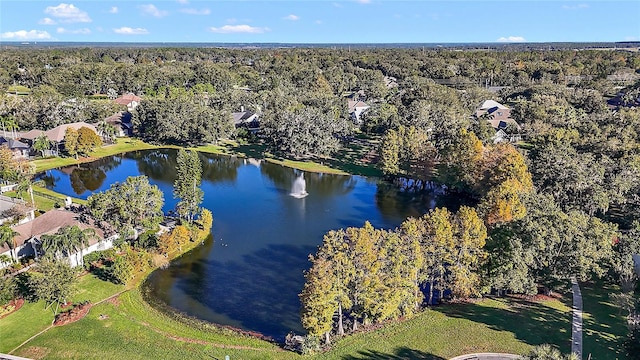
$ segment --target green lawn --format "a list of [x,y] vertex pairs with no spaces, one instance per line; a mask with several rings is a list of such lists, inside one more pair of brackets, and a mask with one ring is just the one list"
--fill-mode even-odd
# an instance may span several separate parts
[[[45,305],[42,301],[35,303],[25,302],[22,308],[18,311],[9,315],[0,321],[1,336],[0,345],[0,352],[5,353],[12,350],[20,344],[47,327],[53,322],[54,316],[52,309],[45,309]],[[94,303],[110,296],[122,290],[124,286],[114,284],[101,280],[90,274],[80,277],[78,287],[78,292],[72,297],[71,301],[78,302],[88,300]]]
[[292,353],[282,351],[275,345],[255,339],[228,334],[217,330],[203,331],[170,319],[148,306],[142,299],[137,289],[122,294],[117,301],[106,302],[93,307],[87,316],[78,322],[61,327],[55,327],[35,339],[17,351],[16,355],[35,358],[60,359],[76,358],[89,359],[222,359],[228,354],[233,359],[282,359],[299,357]]
[[[63,205],[66,198],[66,196],[43,187],[33,186],[33,193],[35,205],[36,209],[46,211],[50,210],[54,208],[56,203],[61,206]],[[16,198],[20,198],[15,191],[11,191],[3,194],[3,195]],[[76,198],[72,198],[73,202],[77,204],[86,204],[86,200]],[[27,194],[23,194],[21,198],[29,203],[30,199]]]
[[597,360],[604,359],[627,359],[622,348],[622,343],[627,333],[626,320],[624,315],[613,304],[609,302],[609,294],[620,292],[619,287],[598,283],[585,283],[580,284],[583,297],[583,353],[585,358],[591,354],[591,359]]
[[72,299],[73,302],[90,301],[91,303],[95,303],[111,296],[125,289],[125,285],[119,285],[106,281],[100,279],[92,274],[87,274],[81,277],[80,277],[76,292]]
[[32,303],[26,302],[21,309],[0,320],[0,353],[6,353],[12,350],[31,337],[49,326],[53,320],[53,312],[49,309],[45,309],[45,304],[42,302]]
[[345,172],[328,166],[322,163],[315,162],[311,161],[300,161],[285,159],[278,159],[268,157],[264,159],[269,162],[283,166],[289,167],[306,171],[313,172],[318,172],[343,175],[349,175]]
[[[487,351],[521,353],[527,352],[533,345],[550,342],[567,352],[570,345],[570,307],[557,300],[535,303],[511,299],[488,299],[474,304],[446,305],[427,311],[412,319],[399,323],[390,324],[377,331],[349,336],[337,341],[332,350],[309,358],[316,359],[358,359],[399,357],[406,358],[443,359],[466,353]],[[16,351],[16,355],[36,358],[137,359],[154,358],[169,359],[204,358],[223,359],[227,354],[233,359],[301,359],[299,355],[281,350],[276,346],[267,342],[235,334],[206,325],[192,326],[173,319],[154,309],[143,301],[137,288],[121,294],[116,301],[109,301],[93,307],[87,317],[75,323],[51,329]],[[0,324],[6,327],[3,319]]]
[[77,164],[79,163],[92,161],[102,157],[118,154],[131,151],[150,149],[159,148],[159,146],[148,144],[140,140],[129,138],[117,138],[115,143],[101,147],[92,152],[89,157],[84,157],[77,159],[70,157],[55,157],[43,159],[39,159],[32,161],[36,166],[36,172],[42,171],[55,168]]

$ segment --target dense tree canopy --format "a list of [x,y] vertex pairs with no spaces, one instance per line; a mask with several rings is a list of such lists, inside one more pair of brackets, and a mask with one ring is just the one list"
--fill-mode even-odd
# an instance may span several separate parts
[[87,204],[90,214],[99,221],[105,221],[125,237],[132,236],[137,229],[142,232],[157,228],[163,216],[162,209],[164,198],[162,191],[156,186],[150,184],[146,176],[139,176],[135,177],[129,177],[122,183],[111,184],[111,188],[103,192],[91,195],[87,200]]

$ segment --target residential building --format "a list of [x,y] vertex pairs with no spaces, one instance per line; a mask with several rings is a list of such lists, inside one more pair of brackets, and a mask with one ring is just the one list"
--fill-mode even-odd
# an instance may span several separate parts
[[22,142],[18,140],[12,139],[10,138],[0,137],[0,146],[4,146],[11,150],[14,158],[19,159],[26,159],[29,157],[30,147],[29,145]]
[[256,131],[259,129],[260,125],[259,119],[259,115],[253,112],[249,111],[245,111],[244,107],[241,107],[241,111],[232,113],[233,122],[236,128],[240,128],[243,127],[250,131]]
[[485,100],[475,112],[472,117],[475,121],[486,121],[493,127],[496,132],[492,139],[496,143],[504,141],[517,141],[521,140],[521,136],[518,134],[508,133],[506,128],[510,128],[520,130],[520,125],[515,120],[511,118],[511,109],[493,100]]
[[358,124],[362,123],[360,118],[363,112],[370,108],[370,106],[363,101],[359,100],[348,100],[348,111],[353,121]]
[[[86,221],[82,219],[79,214],[65,209],[55,209],[47,212],[31,221],[12,227],[19,234],[13,239],[16,246],[15,251],[18,260],[25,257],[30,257],[37,258],[43,255],[43,251],[41,245],[41,237],[46,234],[54,234],[61,228],[65,226],[77,226],[83,230],[89,228],[93,229],[96,233],[96,237],[90,240],[87,248],[79,252],[68,254],[64,254],[72,266],[78,266],[82,264],[82,257],[85,255],[95,251],[107,249],[113,247],[113,241],[118,238],[117,233],[106,238],[103,230],[93,224],[92,221]],[[12,252],[5,243],[0,248],[0,254],[7,255],[14,258]]]
[[126,106],[127,110],[130,112],[134,110],[140,103],[141,102],[141,98],[132,93],[128,93],[128,94],[123,95],[114,100],[115,103],[119,105]]
[[116,130],[116,137],[131,136],[133,132],[133,128],[131,120],[131,113],[127,112],[119,112],[105,119],[105,122],[113,126]]
[[38,130],[32,130],[18,135],[19,138],[28,142],[32,147],[34,140],[44,133],[45,135],[52,144],[52,149],[46,156],[57,156],[60,149],[64,142],[64,138],[67,129],[71,128],[77,130],[83,127],[85,127],[93,131],[98,135],[99,135],[95,125],[84,122],[73,123],[60,125],[52,129],[46,131]]

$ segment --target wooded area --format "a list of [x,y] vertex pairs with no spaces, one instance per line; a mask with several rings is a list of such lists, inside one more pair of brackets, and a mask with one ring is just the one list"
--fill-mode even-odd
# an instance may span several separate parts
[[[311,334],[327,336],[337,326],[337,334],[343,335],[343,318],[348,318],[354,327],[360,322],[376,322],[409,315],[432,300],[421,297],[425,284],[461,298],[494,292],[537,294],[539,286],[547,292],[566,287],[572,274],[582,280],[605,278],[611,282],[622,282],[625,292],[633,291],[633,253],[640,253],[640,54],[627,51],[602,50],[506,51],[478,50],[468,51],[409,49],[339,49],[313,48],[291,49],[105,48],[97,49],[7,49],[0,52],[0,117],[15,120],[17,130],[44,129],[79,121],[97,123],[121,109],[108,98],[131,92],[143,98],[132,114],[134,134],[147,141],[183,145],[209,144],[228,138],[265,144],[271,152],[296,159],[328,157],[353,140],[354,135],[380,139],[378,166],[388,178],[410,178],[424,184],[434,181],[470,198],[474,208],[436,209],[419,219],[409,219],[396,230],[378,230],[369,226],[329,232],[313,260],[303,292],[303,322]],[[502,130],[520,141],[494,143],[496,130],[486,123],[491,117],[472,117],[484,100],[494,100],[507,105],[518,127],[506,127]],[[260,130],[255,134],[234,127],[232,113],[243,109],[260,114]],[[349,113],[348,100],[367,102],[369,107],[356,119]],[[9,86],[22,86],[32,90],[26,96],[8,93]],[[182,198],[186,217],[196,210]]]

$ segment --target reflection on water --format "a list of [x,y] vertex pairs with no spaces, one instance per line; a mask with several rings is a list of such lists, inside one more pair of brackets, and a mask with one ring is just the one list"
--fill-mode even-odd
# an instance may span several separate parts
[[[290,330],[302,332],[299,317],[300,304],[297,294],[301,291],[304,280],[303,271],[308,268],[308,255],[314,252],[328,230],[350,226],[361,226],[367,219],[376,227],[392,228],[397,226],[408,216],[418,216],[447,197],[435,197],[433,193],[401,191],[392,185],[361,177],[313,173],[304,173],[308,196],[301,200],[290,196],[292,184],[301,172],[267,162],[200,154],[203,167],[204,206],[213,212],[214,222],[211,239],[201,247],[179,259],[166,269],[153,272],[149,282],[152,294],[179,310],[202,319],[258,332],[281,340]],[[124,181],[128,176],[145,175],[165,193],[165,212],[172,210],[177,201],[172,196],[172,186],[175,179],[176,151],[163,149],[136,152],[109,157],[93,163],[49,171],[39,175],[51,189],[71,196],[86,198],[93,192],[106,190],[112,183]]]

